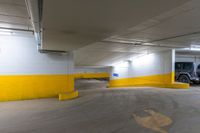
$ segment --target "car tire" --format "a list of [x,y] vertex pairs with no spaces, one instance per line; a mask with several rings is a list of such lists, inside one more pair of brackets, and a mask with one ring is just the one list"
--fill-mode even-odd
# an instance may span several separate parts
[[184,83],[188,83],[189,85],[190,81],[190,80],[188,76],[186,75],[181,75],[178,79],[178,81]]

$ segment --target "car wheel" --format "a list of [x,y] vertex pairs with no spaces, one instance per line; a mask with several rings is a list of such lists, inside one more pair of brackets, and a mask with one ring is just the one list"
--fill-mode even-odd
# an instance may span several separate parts
[[190,81],[190,80],[188,76],[186,75],[181,75],[178,80],[180,82],[184,83],[188,83],[189,85]]

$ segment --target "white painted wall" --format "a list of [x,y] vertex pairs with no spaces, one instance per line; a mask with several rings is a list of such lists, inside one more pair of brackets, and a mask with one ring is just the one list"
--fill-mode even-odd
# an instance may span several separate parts
[[[168,51],[164,51],[156,53],[148,54],[136,57],[132,59],[128,62],[122,62],[118,64],[114,64],[116,65],[112,68],[112,79],[124,78],[133,77],[147,76],[151,75],[162,74],[171,73],[174,69],[174,61],[175,55],[174,50],[166,50]],[[113,76],[114,73],[119,75],[117,76]]]
[[37,50],[37,46],[33,35],[24,37],[14,36],[6,36],[0,35],[0,75],[17,75],[22,74],[20,75],[27,74],[65,74],[70,73],[74,70],[67,70],[68,65],[69,67],[73,62],[73,56],[68,56],[67,54],[63,55],[59,54],[43,54],[38,52]]

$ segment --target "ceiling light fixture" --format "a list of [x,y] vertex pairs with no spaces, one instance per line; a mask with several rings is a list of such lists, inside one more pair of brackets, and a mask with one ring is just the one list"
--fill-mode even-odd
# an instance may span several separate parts
[[1,29],[0,27],[0,35],[11,35],[16,34],[12,31],[14,30],[5,29]]
[[190,50],[193,51],[200,51],[200,48],[192,48],[191,46]]
[[200,45],[191,45],[190,50],[193,51],[200,51]]
[[11,32],[4,32],[0,31],[0,35],[13,35],[15,33]]

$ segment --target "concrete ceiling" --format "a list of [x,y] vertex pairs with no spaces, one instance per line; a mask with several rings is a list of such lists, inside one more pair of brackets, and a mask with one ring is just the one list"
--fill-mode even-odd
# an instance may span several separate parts
[[[175,48],[184,48],[194,44],[200,45],[200,0],[117,0],[56,0],[43,0],[43,9],[42,26],[43,30],[42,37],[42,48],[49,50],[60,50],[69,51],[73,50],[75,54],[75,64],[78,66],[108,66],[117,61],[124,60],[130,57],[152,52]],[[28,30],[32,30],[32,28],[29,15],[26,7],[25,0],[0,0],[0,27],[4,28]]]
[[7,29],[13,30],[11,29],[29,30],[32,30],[32,26],[30,22],[28,12],[26,7],[25,0],[0,0],[0,31],[4,29],[4,30]]
[[[153,17],[149,19],[118,34],[116,34],[105,39],[98,45],[95,43],[89,45],[76,51],[75,53],[77,61],[76,64],[81,65],[86,65],[90,64],[97,65],[108,65],[112,63],[111,61],[116,61],[125,59],[131,56],[137,55],[141,53],[150,53],[156,51],[161,51],[167,49],[178,48],[176,49],[189,47],[192,45],[200,45],[200,1],[196,0],[191,0],[173,9],[159,15]],[[108,58],[103,56],[105,51],[107,52],[110,51],[110,57]],[[139,42],[143,45],[137,46],[139,45],[134,45],[134,42]],[[117,55],[121,56],[118,58],[112,58],[112,55]],[[94,57],[97,56],[96,63],[94,58],[92,61],[89,57]],[[101,53],[93,51],[102,51]],[[99,57],[102,57],[99,61]],[[111,58],[116,60],[110,60]],[[83,62],[86,60],[88,62]]]
[[159,15],[175,8],[179,6],[188,1],[189,0],[153,0],[149,1],[143,0],[86,0],[59,0],[55,2],[55,0],[44,0],[43,5],[43,17],[42,21],[43,29],[43,48],[53,50],[76,50],[76,49],[92,43],[109,37],[114,35],[119,34],[130,28],[139,24],[155,16]]
[[142,46],[129,44],[111,43],[98,42],[86,46],[75,51],[75,64],[79,66],[86,66],[91,64],[95,66],[108,66],[116,62],[116,61],[125,60],[131,57],[136,56],[142,54],[150,53],[156,51],[158,51],[166,49],[170,49],[171,48],[164,47],[146,46]]
[[200,56],[200,52],[198,51],[176,51],[176,56],[181,56],[179,55],[186,56]]
[[[59,0],[56,2],[53,0],[44,0],[43,18],[43,22],[42,22],[44,30],[43,39],[43,45],[45,49],[56,50],[67,50],[65,51],[74,50],[75,52],[75,61],[76,65],[81,66],[81,65],[106,66],[116,61],[125,59],[131,56],[168,49],[190,47],[191,44],[200,44],[200,0],[153,0],[149,1],[143,0],[103,0],[99,1],[95,0],[83,0],[85,1],[77,0]],[[139,43],[143,45],[134,45],[134,43]]]

